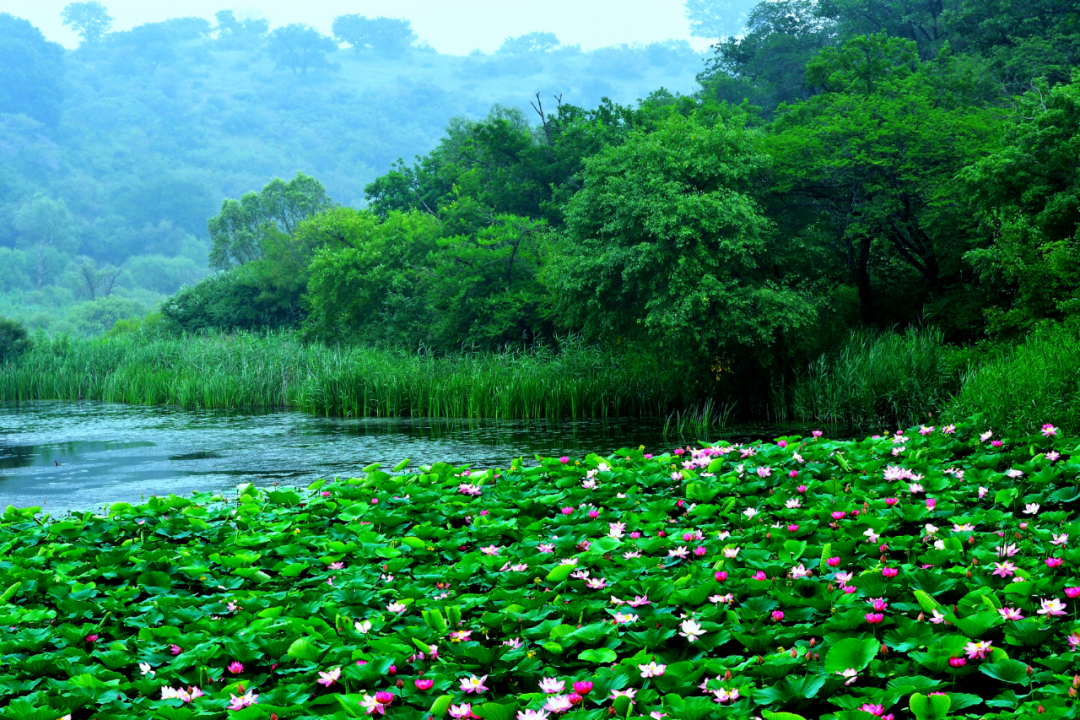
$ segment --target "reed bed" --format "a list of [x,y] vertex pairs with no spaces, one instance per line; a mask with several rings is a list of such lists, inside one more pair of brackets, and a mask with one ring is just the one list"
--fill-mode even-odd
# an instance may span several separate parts
[[962,387],[948,407],[948,417],[955,418],[977,415],[988,428],[1001,430],[1038,427],[1047,422],[1063,428],[1068,432],[1080,432],[1080,322],[1044,326],[1031,334],[1023,343],[1004,352],[990,356],[968,370],[963,376]]
[[296,409],[329,417],[407,417],[501,419],[586,419],[629,416],[662,417],[682,406],[683,396],[679,381],[647,359],[616,355],[573,343],[557,354],[547,351],[455,355],[439,357],[366,347],[329,347],[302,343],[289,334],[165,337],[135,334],[116,337],[80,340],[63,337],[39,343],[15,364],[0,368],[0,399],[8,401],[51,400],[92,400],[149,405],[173,405],[188,409]]
[[861,330],[852,332],[847,342],[833,353],[825,354],[810,364],[806,374],[798,379],[791,390],[793,415],[799,420],[844,424],[860,427],[889,423],[894,429],[923,422],[943,411],[960,385],[960,378],[940,330],[926,327],[909,329],[902,333],[884,333]]

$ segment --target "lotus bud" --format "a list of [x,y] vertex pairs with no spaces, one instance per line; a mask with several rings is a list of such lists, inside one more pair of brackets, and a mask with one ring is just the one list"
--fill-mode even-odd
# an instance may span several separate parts
[[768,534],[766,535],[767,539],[771,539],[771,531],[766,533]]
[[884,554],[883,553],[880,557],[880,562],[885,563],[887,560],[887,556]]
[[399,689],[403,688],[404,684],[402,680],[402,679],[399,678],[396,683],[396,685]]
[[975,566],[979,565],[978,564],[978,560],[975,558],[972,559],[972,564]]
[[757,659],[757,664],[762,665],[760,664],[764,664],[764,657],[759,655]]
[[1017,532],[1014,533],[1016,539],[1021,539],[1022,537],[1021,533],[1017,531]]
[[1045,712],[1045,708],[1040,704],[1037,709],[1038,714],[1044,714]]
[[609,707],[608,710],[608,714],[611,718],[616,716],[616,711],[614,707]]
[[1077,689],[1074,687],[1070,687],[1068,693],[1069,697],[1074,698],[1078,697],[1077,696]]
[[729,668],[728,670],[725,670],[725,672],[724,677],[725,681],[730,681],[733,677],[731,672]]
[[816,646],[816,638],[812,637],[809,642],[809,646],[812,648]]
[[971,571],[969,570],[967,570],[966,575],[966,577],[970,579],[972,576]]
[[975,544],[975,539],[973,535],[968,537],[968,544],[971,545]]
[[797,649],[793,647],[790,652],[790,657],[795,658],[798,656]]
[[925,614],[921,612],[920,613],[917,619],[917,622],[921,622],[925,620]]
[[880,654],[885,655],[889,654],[889,650],[888,646],[883,643],[880,648]]
[[820,659],[820,654],[818,653],[814,653],[813,658],[816,662],[817,661]]
[[827,587],[828,592],[832,592],[834,589],[834,587],[832,583],[830,582]]
[[1073,681],[1072,684],[1074,688],[1080,688],[1080,675],[1074,675]]
[[1029,665],[1027,666],[1026,667],[1026,673],[1029,677],[1033,675],[1035,673],[1034,672],[1033,668]]

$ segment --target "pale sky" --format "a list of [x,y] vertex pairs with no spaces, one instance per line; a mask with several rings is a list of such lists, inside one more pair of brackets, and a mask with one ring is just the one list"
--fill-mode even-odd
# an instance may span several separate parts
[[[184,16],[199,16],[212,20],[216,10],[257,11],[269,20],[272,27],[301,21],[328,33],[334,16],[345,14],[409,18],[420,39],[443,53],[464,55],[476,49],[488,52],[495,50],[505,38],[535,31],[553,31],[563,44],[580,44],[585,50],[625,43],[646,43],[670,39],[688,39],[697,50],[708,49],[708,41],[690,37],[682,0],[307,0],[240,0],[236,5],[229,0],[101,0],[115,19],[114,30],[127,30],[139,24]],[[70,0],[0,0],[0,10],[29,20],[49,38],[71,48],[77,45],[78,37],[61,23],[60,12]]]

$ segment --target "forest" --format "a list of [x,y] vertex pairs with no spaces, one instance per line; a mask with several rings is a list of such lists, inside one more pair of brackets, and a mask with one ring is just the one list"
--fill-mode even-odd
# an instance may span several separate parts
[[[1027,381],[1062,415],[1078,410],[1080,237],[1080,73],[1080,8],[1067,0],[997,3],[968,0],[776,0],[749,7],[738,31],[716,25],[716,3],[689,2],[694,30],[719,37],[706,63],[676,44],[581,53],[539,33],[507,42],[498,54],[455,59],[454,72],[476,87],[469,104],[450,92],[441,104],[424,78],[452,63],[383,26],[334,24],[341,37],[305,50],[301,28],[276,29],[221,13],[215,26],[177,19],[144,38],[90,37],[69,57],[43,43],[28,72],[54,73],[66,62],[70,98],[44,84],[33,98],[7,97],[20,113],[2,115],[10,161],[0,188],[11,227],[0,227],[0,280],[11,297],[45,299],[79,287],[99,314],[98,331],[163,335],[271,332],[323,346],[367,346],[427,355],[553,351],[583,343],[617,357],[648,358],[688,403],[715,399],[749,414],[845,420],[924,415],[956,403],[971,412],[1013,405]],[[332,106],[373,98],[419,125],[398,127],[393,142],[356,125],[354,114],[308,117],[315,95]],[[604,56],[634,90],[668,72],[634,103],[596,86],[560,94],[554,80],[569,67],[598,83]],[[342,87],[350,63],[408,63],[393,91]],[[130,131],[121,141],[102,97],[132,86],[155,96],[123,107]],[[303,169],[263,183],[255,179],[277,157],[306,158]],[[275,108],[255,90],[271,79],[295,90]],[[455,115],[432,143],[425,114]],[[232,77],[232,100],[210,91],[226,80],[209,70],[224,65]],[[432,149],[403,161],[401,146]],[[227,153],[217,153],[212,138],[230,138]],[[52,329],[84,329],[69,318]],[[71,189],[71,202],[44,193]],[[105,173],[112,163],[126,164],[127,173]],[[251,144],[235,142],[242,126]]]
[[184,285],[193,284],[210,272],[207,222],[225,197],[238,197],[278,177],[292,178],[299,170],[319,178],[336,202],[362,207],[364,187],[402,158],[435,148],[451,117],[485,117],[495,103],[528,109],[537,91],[594,106],[607,96],[630,104],[660,86],[690,93],[704,59],[685,42],[602,48],[588,52],[541,32],[506,39],[499,51],[461,56],[439,54],[417,37],[407,20],[344,15],[336,19],[333,38],[301,24],[273,28],[256,14],[223,10],[210,20],[188,16],[114,32],[106,6],[94,2],[70,4],[66,17],[82,37],[74,51],[47,41],[31,23],[0,11],[0,314],[17,318],[33,330],[88,336],[107,331],[117,319],[143,315]]

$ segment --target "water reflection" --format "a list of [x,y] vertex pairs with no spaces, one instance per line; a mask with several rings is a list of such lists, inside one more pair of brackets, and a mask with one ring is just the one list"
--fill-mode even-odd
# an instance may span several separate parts
[[[34,402],[17,406],[0,404],[0,508],[39,506],[54,514],[120,501],[135,502],[156,494],[186,494],[197,490],[230,491],[239,483],[303,485],[321,477],[354,476],[365,466],[378,461],[388,466],[408,457],[416,464],[444,461],[481,467],[505,467],[513,458],[537,455],[582,455],[590,452],[609,453],[621,447],[644,446],[653,452],[672,447],[677,439],[664,437],[662,425],[637,421],[524,423],[447,422],[426,420],[347,419],[321,418],[299,413],[229,414],[107,404]],[[723,438],[736,441],[808,433],[807,426],[742,425],[724,429]]]

